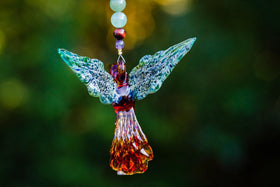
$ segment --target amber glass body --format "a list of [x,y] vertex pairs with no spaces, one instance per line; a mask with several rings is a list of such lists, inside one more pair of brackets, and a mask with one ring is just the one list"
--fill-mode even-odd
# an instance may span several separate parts
[[110,162],[110,166],[120,174],[123,175],[131,175],[139,173],[144,173],[148,168],[148,161],[151,161],[153,158],[153,153],[152,149],[148,143],[146,136],[143,133],[134,113],[135,100],[131,97],[128,81],[128,75],[126,71],[125,63],[123,61],[119,61],[111,66],[110,73],[113,77],[118,86],[117,92],[120,96],[119,102],[111,104],[114,108],[117,118],[115,131],[115,135],[113,140],[111,149],[110,153],[111,157]]

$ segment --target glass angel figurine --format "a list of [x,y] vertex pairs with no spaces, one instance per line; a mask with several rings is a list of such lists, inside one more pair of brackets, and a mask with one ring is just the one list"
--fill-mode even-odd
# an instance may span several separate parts
[[197,38],[191,38],[165,50],[157,52],[153,55],[147,55],[142,57],[138,65],[128,74],[126,70],[125,62],[121,55],[116,64],[112,65],[109,73],[104,70],[104,66],[102,62],[96,59],[91,59],[87,57],[82,57],[63,49],[59,49],[58,52],[66,63],[78,77],[86,86],[90,95],[96,97],[100,98],[101,103],[106,104],[112,104],[116,114],[116,124],[114,136],[110,152],[110,166],[120,175],[131,175],[139,173],[144,173],[148,167],[148,161],[153,160],[153,152],[151,147],[136,118],[134,111],[135,101],[143,99],[149,94],[154,93],[159,90],[162,84],[174,68],[183,57],[190,50],[196,39]]

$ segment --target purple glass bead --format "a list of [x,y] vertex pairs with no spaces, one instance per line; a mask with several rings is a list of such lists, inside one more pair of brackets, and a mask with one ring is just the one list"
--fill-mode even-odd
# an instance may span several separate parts
[[120,50],[124,48],[124,44],[125,45],[123,40],[119,40],[117,41],[116,41],[115,45],[116,49]]

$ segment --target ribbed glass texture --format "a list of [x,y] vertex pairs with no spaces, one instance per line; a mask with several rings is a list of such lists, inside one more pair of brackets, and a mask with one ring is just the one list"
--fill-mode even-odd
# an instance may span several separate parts
[[132,94],[134,98],[139,100],[145,98],[149,94],[154,93],[159,90],[162,84],[170,74],[171,72],[183,57],[183,56],[189,52],[197,38],[191,38],[171,47],[166,50],[157,52],[153,55],[147,55],[141,58],[139,64],[130,72],[129,77],[129,83]]

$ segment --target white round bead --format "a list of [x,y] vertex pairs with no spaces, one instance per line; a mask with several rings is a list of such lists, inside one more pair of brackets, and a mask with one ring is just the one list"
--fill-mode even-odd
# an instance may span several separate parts
[[111,22],[113,26],[117,28],[121,28],[125,26],[127,22],[127,18],[125,14],[122,12],[117,12],[113,14],[111,18]]
[[116,12],[120,12],[120,11],[124,10],[124,9],[126,6],[126,1],[124,0],[111,0],[110,2],[110,6],[112,10]]

